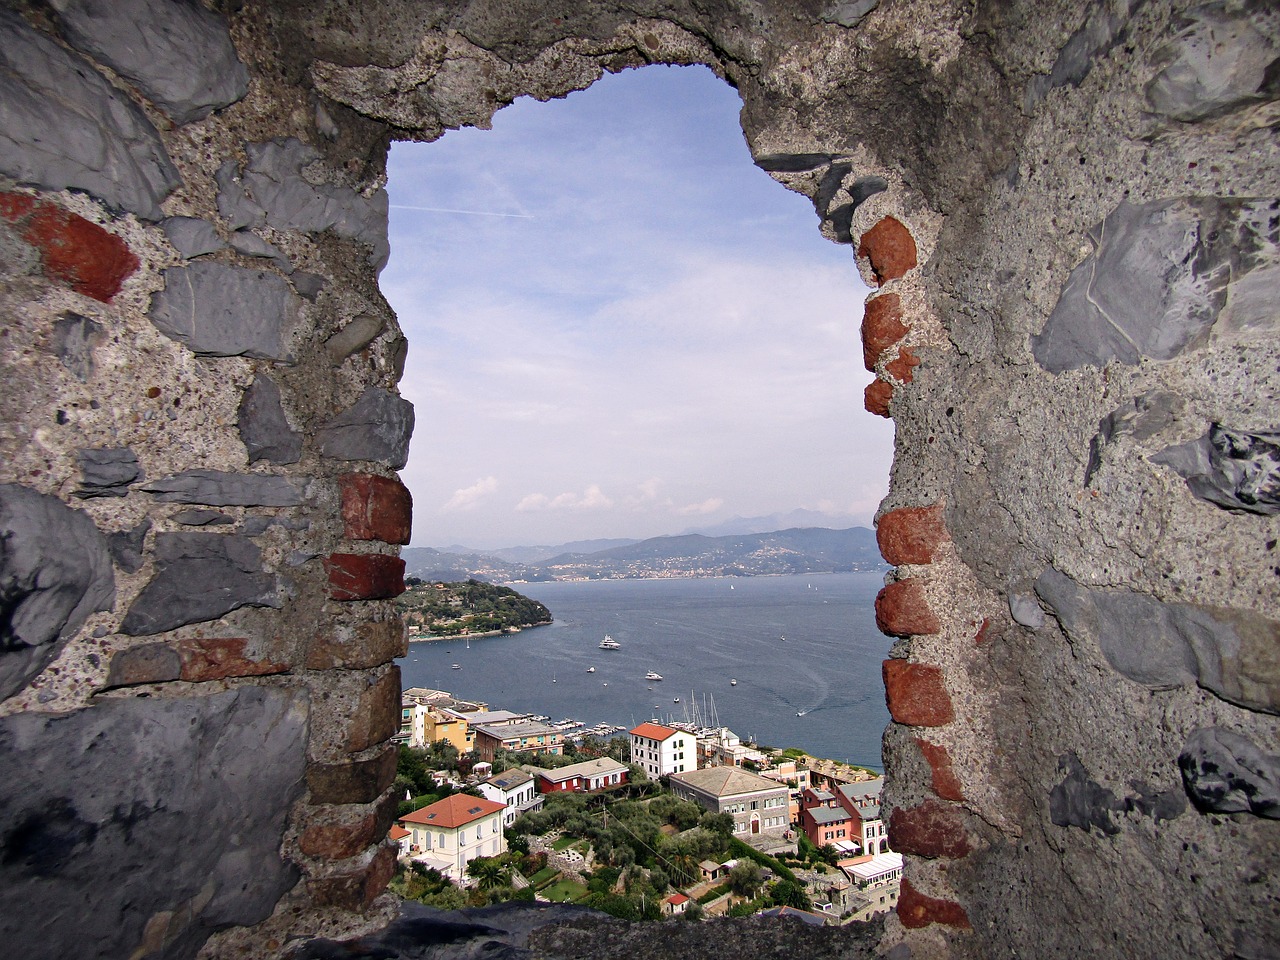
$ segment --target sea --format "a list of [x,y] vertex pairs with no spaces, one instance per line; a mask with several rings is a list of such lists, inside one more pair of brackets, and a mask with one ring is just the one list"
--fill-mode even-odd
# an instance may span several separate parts
[[[891,642],[875,628],[873,605],[884,575],[877,572],[767,577],[578,581],[516,584],[518,591],[547,605],[555,619],[552,624],[494,637],[414,642],[400,663],[403,685],[442,689],[459,698],[486,702],[492,708],[630,728],[646,720],[693,720],[726,726],[745,739],[777,748],[796,747],[816,756],[881,770],[881,737],[888,720],[880,669]],[[598,644],[607,635],[620,643],[620,650],[601,650]],[[648,671],[662,675],[662,681],[645,680]]]

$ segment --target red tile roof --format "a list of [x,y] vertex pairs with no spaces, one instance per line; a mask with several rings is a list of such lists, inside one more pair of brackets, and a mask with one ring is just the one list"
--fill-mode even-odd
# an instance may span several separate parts
[[678,905],[687,901],[691,898],[681,893],[675,893],[665,899],[667,902],[673,905]]
[[678,732],[677,730],[651,722],[647,721],[629,731],[633,735],[643,737],[659,741],[665,740]]
[[504,809],[506,805],[492,800],[461,794],[455,794],[399,818],[399,822],[447,828],[457,828]]
[[409,831],[397,825],[391,825],[388,835],[391,840],[397,841],[411,835]]

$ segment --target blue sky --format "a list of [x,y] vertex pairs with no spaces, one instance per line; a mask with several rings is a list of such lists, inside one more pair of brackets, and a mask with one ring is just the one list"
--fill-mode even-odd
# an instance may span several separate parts
[[391,259],[380,281],[410,342],[402,393],[416,404],[417,425],[404,478],[415,500],[414,545],[494,547],[606,537],[645,537],[676,533],[736,516],[762,516],[804,507],[867,522],[887,490],[893,426],[861,409],[865,373],[858,334],[864,293],[851,250],[822,239],[810,200],[787,190],[753,165],[738,123],[738,94],[704,68],[649,67],[603,78],[587,90],[545,104],[525,98],[495,115],[492,130],[454,130],[433,144],[395,144],[390,159]]

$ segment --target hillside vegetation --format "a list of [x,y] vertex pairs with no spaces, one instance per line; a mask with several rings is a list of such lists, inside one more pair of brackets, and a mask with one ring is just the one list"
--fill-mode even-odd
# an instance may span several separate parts
[[409,576],[406,580],[406,592],[395,601],[411,632],[443,636],[452,636],[518,629],[523,627],[551,623],[553,618],[546,606],[509,588],[475,580],[449,583],[429,582]]

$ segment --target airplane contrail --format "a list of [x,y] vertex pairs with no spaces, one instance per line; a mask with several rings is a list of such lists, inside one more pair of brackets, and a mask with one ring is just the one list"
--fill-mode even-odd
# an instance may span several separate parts
[[533,215],[459,209],[390,204],[390,208],[395,209],[410,210],[424,212],[435,212],[451,214],[485,216],[507,218],[534,219]]

